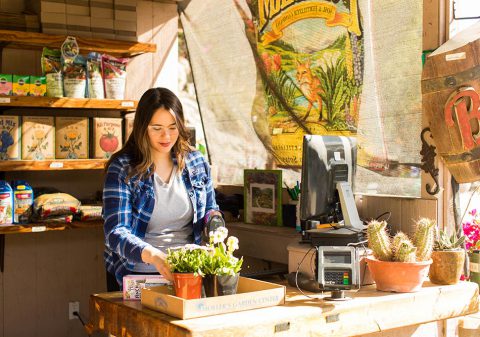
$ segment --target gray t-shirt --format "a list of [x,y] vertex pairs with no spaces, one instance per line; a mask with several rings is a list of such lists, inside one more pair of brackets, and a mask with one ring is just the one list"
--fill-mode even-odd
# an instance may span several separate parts
[[[154,174],[154,182],[155,204],[146,232],[144,241],[166,253],[168,248],[193,243],[193,227],[191,223],[193,219],[193,208],[187,191],[182,179],[181,175],[177,173],[178,167],[175,165],[168,183],[163,182],[161,178],[156,174]],[[157,271],[153,265],[138,262],[132,270],[136,272],[155,272]]]

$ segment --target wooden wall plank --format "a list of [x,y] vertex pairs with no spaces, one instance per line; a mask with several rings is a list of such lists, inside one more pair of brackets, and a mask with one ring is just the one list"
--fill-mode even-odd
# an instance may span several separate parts
[[440,14],[440,1],[444,0],[423,0],[423,50],[428,50],[435,49],[439,46]]

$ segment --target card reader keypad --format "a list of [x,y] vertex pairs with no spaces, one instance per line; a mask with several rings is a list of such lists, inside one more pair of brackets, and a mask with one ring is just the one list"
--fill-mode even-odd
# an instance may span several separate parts
[[334,270],[328,270],[330,271],[325,270],[324,276],[325,280],[325,284],[347,285],[351,284],[350,281],[350,273],[347,271],[338,270],[332,271]]

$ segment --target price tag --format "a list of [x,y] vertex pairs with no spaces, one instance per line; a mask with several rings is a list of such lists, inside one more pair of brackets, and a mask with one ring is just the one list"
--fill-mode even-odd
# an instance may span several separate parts
[[9,103],[11,102],[9,97],[0,97],[0,103]]
[[339,161],[343,158],[341,158],[341,153],[336,151],[334,153],[334,159],[337,161]]
[[52,168],[63,168],[64,164],[63,166],[63,162],[52,162],[49,167]]
[[33,226],[32,228],[32,232],[42,232],[46,231],[46,226]]
[[122,101],[121,104],[122,107],[134,107],[134,102],[132,101]]

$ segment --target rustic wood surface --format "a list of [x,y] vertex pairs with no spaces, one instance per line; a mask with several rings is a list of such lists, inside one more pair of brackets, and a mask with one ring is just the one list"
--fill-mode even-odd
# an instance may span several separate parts
[[20,160],[0,161],[0,171],[32,171],[55,170],[90,170],[94,169],[99,170],[103,170],[105,166],[106,160],[104,159],[72,159],[68,160],[64,159],[53,159],[51,160],[43,160],[39,161],[27,160]]
[[0,226],[0,234],[8,234],[31,233],[51,231],[60,231],[70,229],[92,228],[97,227],[103,227],[103,220],[93,220],[91,221],[74,221],[68,224],[64,223],[35,223],[20,225],[4,225]]
[[74,98],[62,97],[64,98],[25,96],[2,96],[0,99],[0,107],[21,107],[44,108],[80,109],[91,109],[114,110],[121,110],[134,111],[138,105],[138,101],[132,100],[95,99],[87,98]]
[[[78,45],[82,53],[96,51],[94,52],[107,53],[127,57],[145,53],[156,52],[156,44],[124,41],[76,37]],[[55,49],[59,49],[67,37],[63,35],[53,35],[41,33],[26,32],[7,30],[0,30],[0,44],[5,47],[28,49],[42,49],[46,47]]]
[[122,301],[120,292],[91,295],[90,302],[90,327],[94,330],[100,330],[118,336],[144,337],[157,336],[172,337],[191,336],[195,337],[212,336],[232,337],[245,336],[277,336],[280,331],[282,336],[354,336],[394,329],[456,317],[479,312],[478,287],[475,283],[463,282],[450,286],[437,286],[425,281],[423,289],[417,293],[386,293],[376,291],[374,286],[368,286],[355,293],[348,294],[354,299],[344,302],[327,302],[322,299],[325,295],[311,294],[309,299],[298,292],[295,288],[287,287],[286,305],[187,320],[182,320],[142,307],[141,303],[136,301]]

